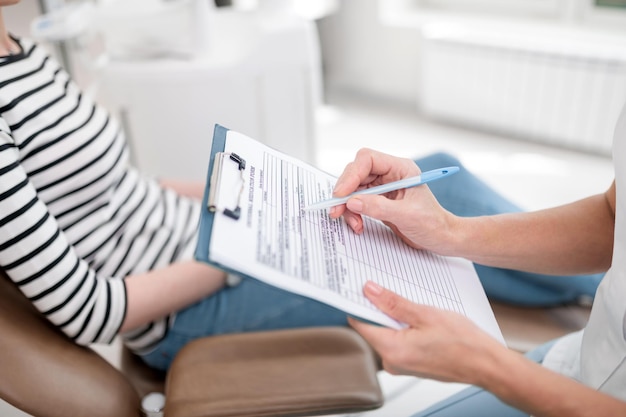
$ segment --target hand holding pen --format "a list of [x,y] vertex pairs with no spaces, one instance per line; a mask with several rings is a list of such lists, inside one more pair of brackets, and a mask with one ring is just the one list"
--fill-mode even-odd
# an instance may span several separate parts
[[410,188],[443,178],[459,171],[459,167],[451,166],[425,172],[415,176],[402,179],[392,182],[356,191],[344,197],[336,197],[311,204],[305,207],[304,210],[316,210],[330,208],[347,203],[348,200],[357,195],[379,195],[403,189]]
[[[445,252],[450,230],[455,217],[440,205],[428,187],[414,185],[419,182],[410,182],[409,188],[403,187],[391,190],[394,186],[375,188],[379,186],[422,175],[427,180],[446,177],[458,171],[458,167],[450,167],[438,170],[438,173],[422,174],[415,162],[409,159],[396,157],[369,149],[363,149],[358,152],[354,161],[348,164],[338,179],[334,191],[334,198],[348,198],[347,202],[331,207],[329,214],[333,219],[342,216],[355,233],[362,233],[364,225],[362,215],[381,220],[386,224],[409,245],[419,249],[425,248],[440,253]],[[375,192],[383,190],[384,195],[367,193],[368,188]]]

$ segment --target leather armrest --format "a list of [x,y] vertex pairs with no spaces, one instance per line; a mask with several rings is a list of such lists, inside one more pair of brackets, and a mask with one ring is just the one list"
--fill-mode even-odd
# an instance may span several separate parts
[[165,413],[166,417],[254,417],[301,416],[354,413],[377,408],[383,404],[384,400],[377,378],[377,361],[370,346],[352,329],[339,327],[313,327],[307,328],[222,335],[198,339],[189,343],[177,354],[167,375]]
[[79,346],[52,325],[43,317],[3,273],[0,277],[0,367],[0,395],[5,401],[34,416],[57,417],[81,416],[100,417],[141,417],[139,396],[124,375],[91,349]]

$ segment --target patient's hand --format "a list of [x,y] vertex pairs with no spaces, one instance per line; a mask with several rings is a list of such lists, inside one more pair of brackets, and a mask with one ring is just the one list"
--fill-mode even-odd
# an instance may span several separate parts
[[159,182],[162,187],[168,189],[175,191],[178,195],[197,199],[201,200],[203,196],[205,187],[205,183],[200,181],[177,180],[175,179],[160,179]]

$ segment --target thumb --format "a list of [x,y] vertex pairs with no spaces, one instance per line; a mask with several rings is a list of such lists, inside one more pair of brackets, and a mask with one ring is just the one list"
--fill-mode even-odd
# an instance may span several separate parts
[[366,297],[381,311],[399,322],[407,324],[413,327],[417,324],[420,317],[418,313],[420,306],[390,291],[371,281],[367,281],[363,290]]

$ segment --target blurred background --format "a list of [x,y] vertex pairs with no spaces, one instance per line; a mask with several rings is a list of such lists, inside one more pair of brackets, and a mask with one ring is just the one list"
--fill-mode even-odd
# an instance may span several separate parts
[[[87,92],[107,107],[124,122],[135,163],[150,176],[205,179],[213,127],[217,123],[246,134],[337,175],[360,147],[370,147],[401,156],[416,157],[437,151],[450,152],[491,185],[524,208],[535,209],[559,204],[605,190],[612,180],[611,143],[616,119],[626,100],[626,0],[145,0],[27,0],[3,10],[11,33],[43,41]],[[400,405],[408,386],[388,381],[398,399]],[[7,407],[2,416],[24,415]],[[441,385],[432,385],[439,394],[447,392]],[[386,409],[379,415],[403,415]]]
[[[125,121],[137,164],[151,175],[204,178],[206,148],[215,122],[242,132],[324,168],[334,170],[335,158],[329,161],[328,144],[343,147],[350,141],[358,143],[363,130],[345,131],[343,137],[331,140],[323,128],[339,120],[350,105],[378,106],[396,116],[404,112],[408,121],[460,128],[472,134],[488,134],[602,156],[610,156],[613,126],[626,96],[626,2],[622,0],[127,0],[28,0],[5,10],[11,31],[46,42],[82,86]],[[415,131],[416,145],[393,150],[412,157],[431,150],[421,142],[440,142],[439,134],[427,138]],[[362,137],[363,145],[387,147],[395,134],[391,130],[372,142]],[[335,157],[350,158],[348,154],[332,152]],[[399,122],[390,120],[390,130]]]

